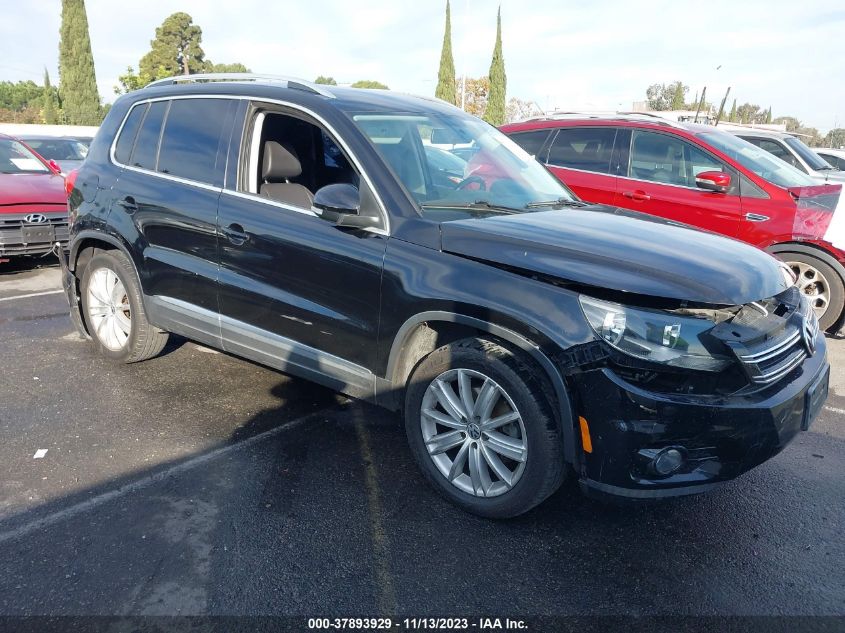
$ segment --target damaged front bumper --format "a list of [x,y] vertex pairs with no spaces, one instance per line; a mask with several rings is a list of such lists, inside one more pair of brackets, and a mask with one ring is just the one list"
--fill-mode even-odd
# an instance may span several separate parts
[[[583,414],[582,433],[589,433],[591,452],[583,451],[581,463],[581,487],[590,495],[632,499],[655,499],[705,492],[720,482],[732,479],[776,455],[802,430],[806,430],[823,405],[827,395],[829,372],[824,336],[818,335],[814,354],[776,384],[754,391],[725,396],[699,396],[651,392],[627,381],[609,367],[586,372],[576,377],[580,402],[590,404]],[[667,464],[682,464],[668,474],[661,474],[655,463],[656,457],[674,449]]]

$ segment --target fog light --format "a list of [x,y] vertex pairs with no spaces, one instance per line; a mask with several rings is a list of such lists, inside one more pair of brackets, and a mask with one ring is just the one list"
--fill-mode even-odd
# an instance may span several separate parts
[[660,451],[654,459],[652,463],[652,467],[655,473],[662,476],[668,475],[678,470],[684,464],[684,456],[677,448],[667,448]]

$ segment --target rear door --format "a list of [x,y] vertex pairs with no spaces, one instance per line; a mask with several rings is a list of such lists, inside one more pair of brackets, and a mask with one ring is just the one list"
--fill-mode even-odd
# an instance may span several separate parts
[[[212,342],[219,341],[217,290],[217,207],[223,182],[227,146],[237,100],[216,98],[184,98],[159,100],[135,105],[123,127],[132,132],[129,122],[140,122],[132,144],[119,135],[115,148],[115,161],[124,165],[114,189],[114,206],[109,220],[142,256],[139,271],[151,316],[156,324],[187,336]],[[135,108],[144,108],[141,118],[133,115]]]
[[613,205],[617,183],[617,175],[612,166],[613,151],[617,128],[604,126],[594,127],[561,127],[551,142],[545,162],[548,168],[581,198],[589,202]]
[[[633,129],[627,173],[619,178],[615,203],[618,206],[662,217],[733,237],[738,234],[742,212],[738,175],[733,169],[702,148],[672,134],[642,129]],[[695,176],[704,171],[725,171],[731,173],[732,183],[728,193],[718,193],[697,188]]]

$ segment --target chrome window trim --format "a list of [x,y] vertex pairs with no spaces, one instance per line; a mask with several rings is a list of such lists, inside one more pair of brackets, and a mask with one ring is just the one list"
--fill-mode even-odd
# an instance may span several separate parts
[[230,189],[223,189],[222,193],[230,196],[263,203],[267,205],[276,207],[317,218],[317,214],[309,209],[298,207],[267,198],[262,197],[256,193],[238,191]]
[[[278,99],[258,97],[251,95],[172,95],[168,96],[153,97],[137,101],[128,109],[114,137],[109,150],[109,158],[113,165],[136,172],[148,174],[161,178],[217,192],[224,192],[237,195],[243,193],[227,187],[216,187],[205,183],[128,165],[118,162],[115,156],[116,145],[128,118],[134,108],[141,105],[161,101],[171,101],[185,99],[223,99],[280,105],[302,113],[312,118],[332,135],[333,139],[340,145],[369,187],[378,204],[385,228],[366,227],[360,230],[386,236],[390,236],[390,218],[383,201],[372,181],[356,156],[350,149],[345,141],[327,121],[311,110],[301,105]],[[290,210],[317,216],[308,210],[278,203],[267,199],[257,198],[247,194],[245,197]],[[166,118],[162,127],[162,135],[166,122]]]

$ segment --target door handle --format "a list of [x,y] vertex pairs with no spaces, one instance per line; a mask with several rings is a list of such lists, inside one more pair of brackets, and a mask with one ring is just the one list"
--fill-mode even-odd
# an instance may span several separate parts
[[132,214],[138,211],[138,206],[135,200],[132,196],[127,196],[116,203],[123,208],[127,213]]
[[230,243],[237,246],[244,244],[248,239],[248,235],[240,224],[232,223],[222,230],[224,234]]
[[631,192],[623,192],[622,195],[627,198],[637,201],[650,201],[650,196],[643,191],[638,190]]
[[753,213],[746,213],[744,217],[747,220],[754,222],[762,222],[770,220],[769,216]]

